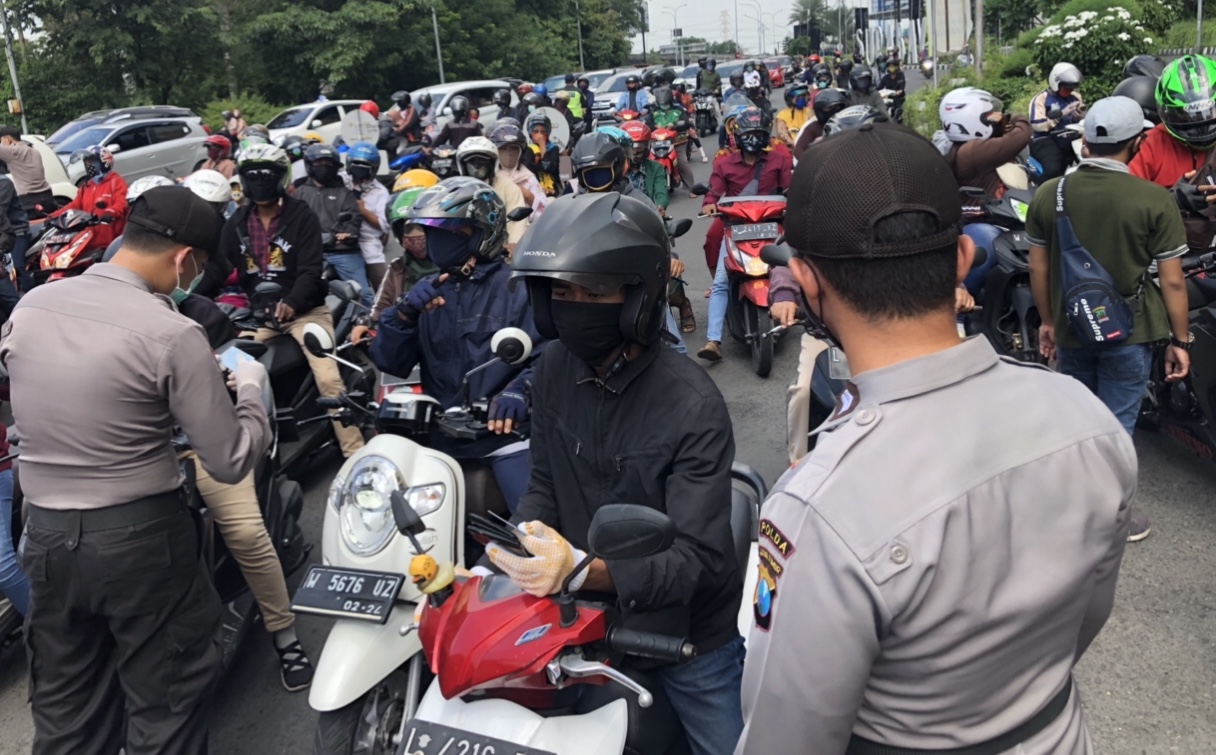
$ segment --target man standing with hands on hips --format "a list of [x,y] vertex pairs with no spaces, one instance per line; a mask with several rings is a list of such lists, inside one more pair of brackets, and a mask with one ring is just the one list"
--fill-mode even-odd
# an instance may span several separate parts
[[261,402],[267,372],[257,361],[243,363],[228,381],[238,394],[235,406],[202,328],[176,311],[172,295],[192,289],[219,240],[219,219],[211,205],[184,187],[158,187],[143,194],[133,205],[122,247],[109,264],[96,265],[78,277],[35,289],[22,300],[0,334],[0,359],[10,375],[14,415],[22,429],[22,484],[30,506],[23,566],[31,581],[31,607],[25,627],[35,734],[33,755],[112,753],[125,745],[126,753],[189,755],[206,753],[209,702],[221,671],[219,599],[200,560],[198,533],[182,492],[183,477],[170,438],[175,423],[187,433],[203,467],[218,481],[234,484],[246,476],[271,442],[269,423]]

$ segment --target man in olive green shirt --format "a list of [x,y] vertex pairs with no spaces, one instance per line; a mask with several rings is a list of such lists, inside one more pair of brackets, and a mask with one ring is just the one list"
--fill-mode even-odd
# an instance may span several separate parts
[[[1045,357],[1058,356],[1060,371],[1080,380],[1110,408],[1130,435],[1133,431],[1151,369],[1152,343],[1171,339],[1165,353],[1166,380],[1183,380],[1189,369],[1188,301],[1180,257],[1187,249],[1185,231],[1177,205],[1164,188],[1129,174],[1127,166],[1141,143],[1145,123],[1139,106],[1128,97],[1111,97],[1093,104],[1084,121],[1084,136],[1089,155],[1069,177],[1049,181],[1039,188],[1029,210],[1026,233],[1031,243],[1030,271],[1033,291],[1043,324],[1040,328],[1040,349]],[[1056,186],[1063,179],[1066,211],[1078,239],[1113,279],[1116,289],[1126,297],[1135,315],[1132,335],[1118,344],[1086,346],[1069,327],[1061,281],[1060,243],[1056,233]],[[1148,519],[1134,515],[1129,540],[1136,541],[1148,536]],[[1148,269],[1156,261],[1159,284],[1154,283]]]

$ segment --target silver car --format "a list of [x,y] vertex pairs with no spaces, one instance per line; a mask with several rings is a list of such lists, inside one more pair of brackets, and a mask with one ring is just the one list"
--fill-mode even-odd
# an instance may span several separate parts
[[144,176],[157,175],[179,178],[189,175],[207,158],[203,143],[207,134],[200,124],[190,118],[152,118],[141,120],[92,126],[79,131],[53,146],[56,155],[67,169],[70,181],[79,184],[84,177],[84,168],[80,162],[71,162],[71,156],[75,151],[97,145],[107,147],[114,156],[114,169],[129,183]]

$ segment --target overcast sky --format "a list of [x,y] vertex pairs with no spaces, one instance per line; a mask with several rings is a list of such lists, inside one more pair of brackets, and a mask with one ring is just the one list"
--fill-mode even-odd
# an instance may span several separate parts
[[[647,48],[652,49],[664,44],[671,44],[672,14],[665,9],[677,10],[679,26],[686,37],[702,37],[711,41],[722,41],[735,38],[734,13],[738,7],[738,29],[740,45],[749,53],[758,50],[759,33],[755,19],[757,15],[756,6],[763,12],[763,24],[767,27],[776,26],[778,42],[793,32],[787,22],[790,10],[794,4],[791,0],[648,0],[651,32],[646,35]],[[773,33],[766,27],[764,41],[766,50],[771,52],[773,48]],[[846,9],[855,5],[869,5],[865,0],[843,0]],[[633,51],[640,52],[642,48],[640,36],[633,39]],[[723,12],[727,13],[727,35],[723,36]],[[828,0],[828,4],[834,7],[840,0]]]

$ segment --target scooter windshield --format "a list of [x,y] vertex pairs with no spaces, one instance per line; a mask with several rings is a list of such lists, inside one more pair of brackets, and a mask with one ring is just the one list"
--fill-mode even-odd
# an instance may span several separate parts
[[490,575],[482,578],[477,595],[482,602],[491,602],[515,596],[521,593],[522,589],[508,577],[503,575]]

